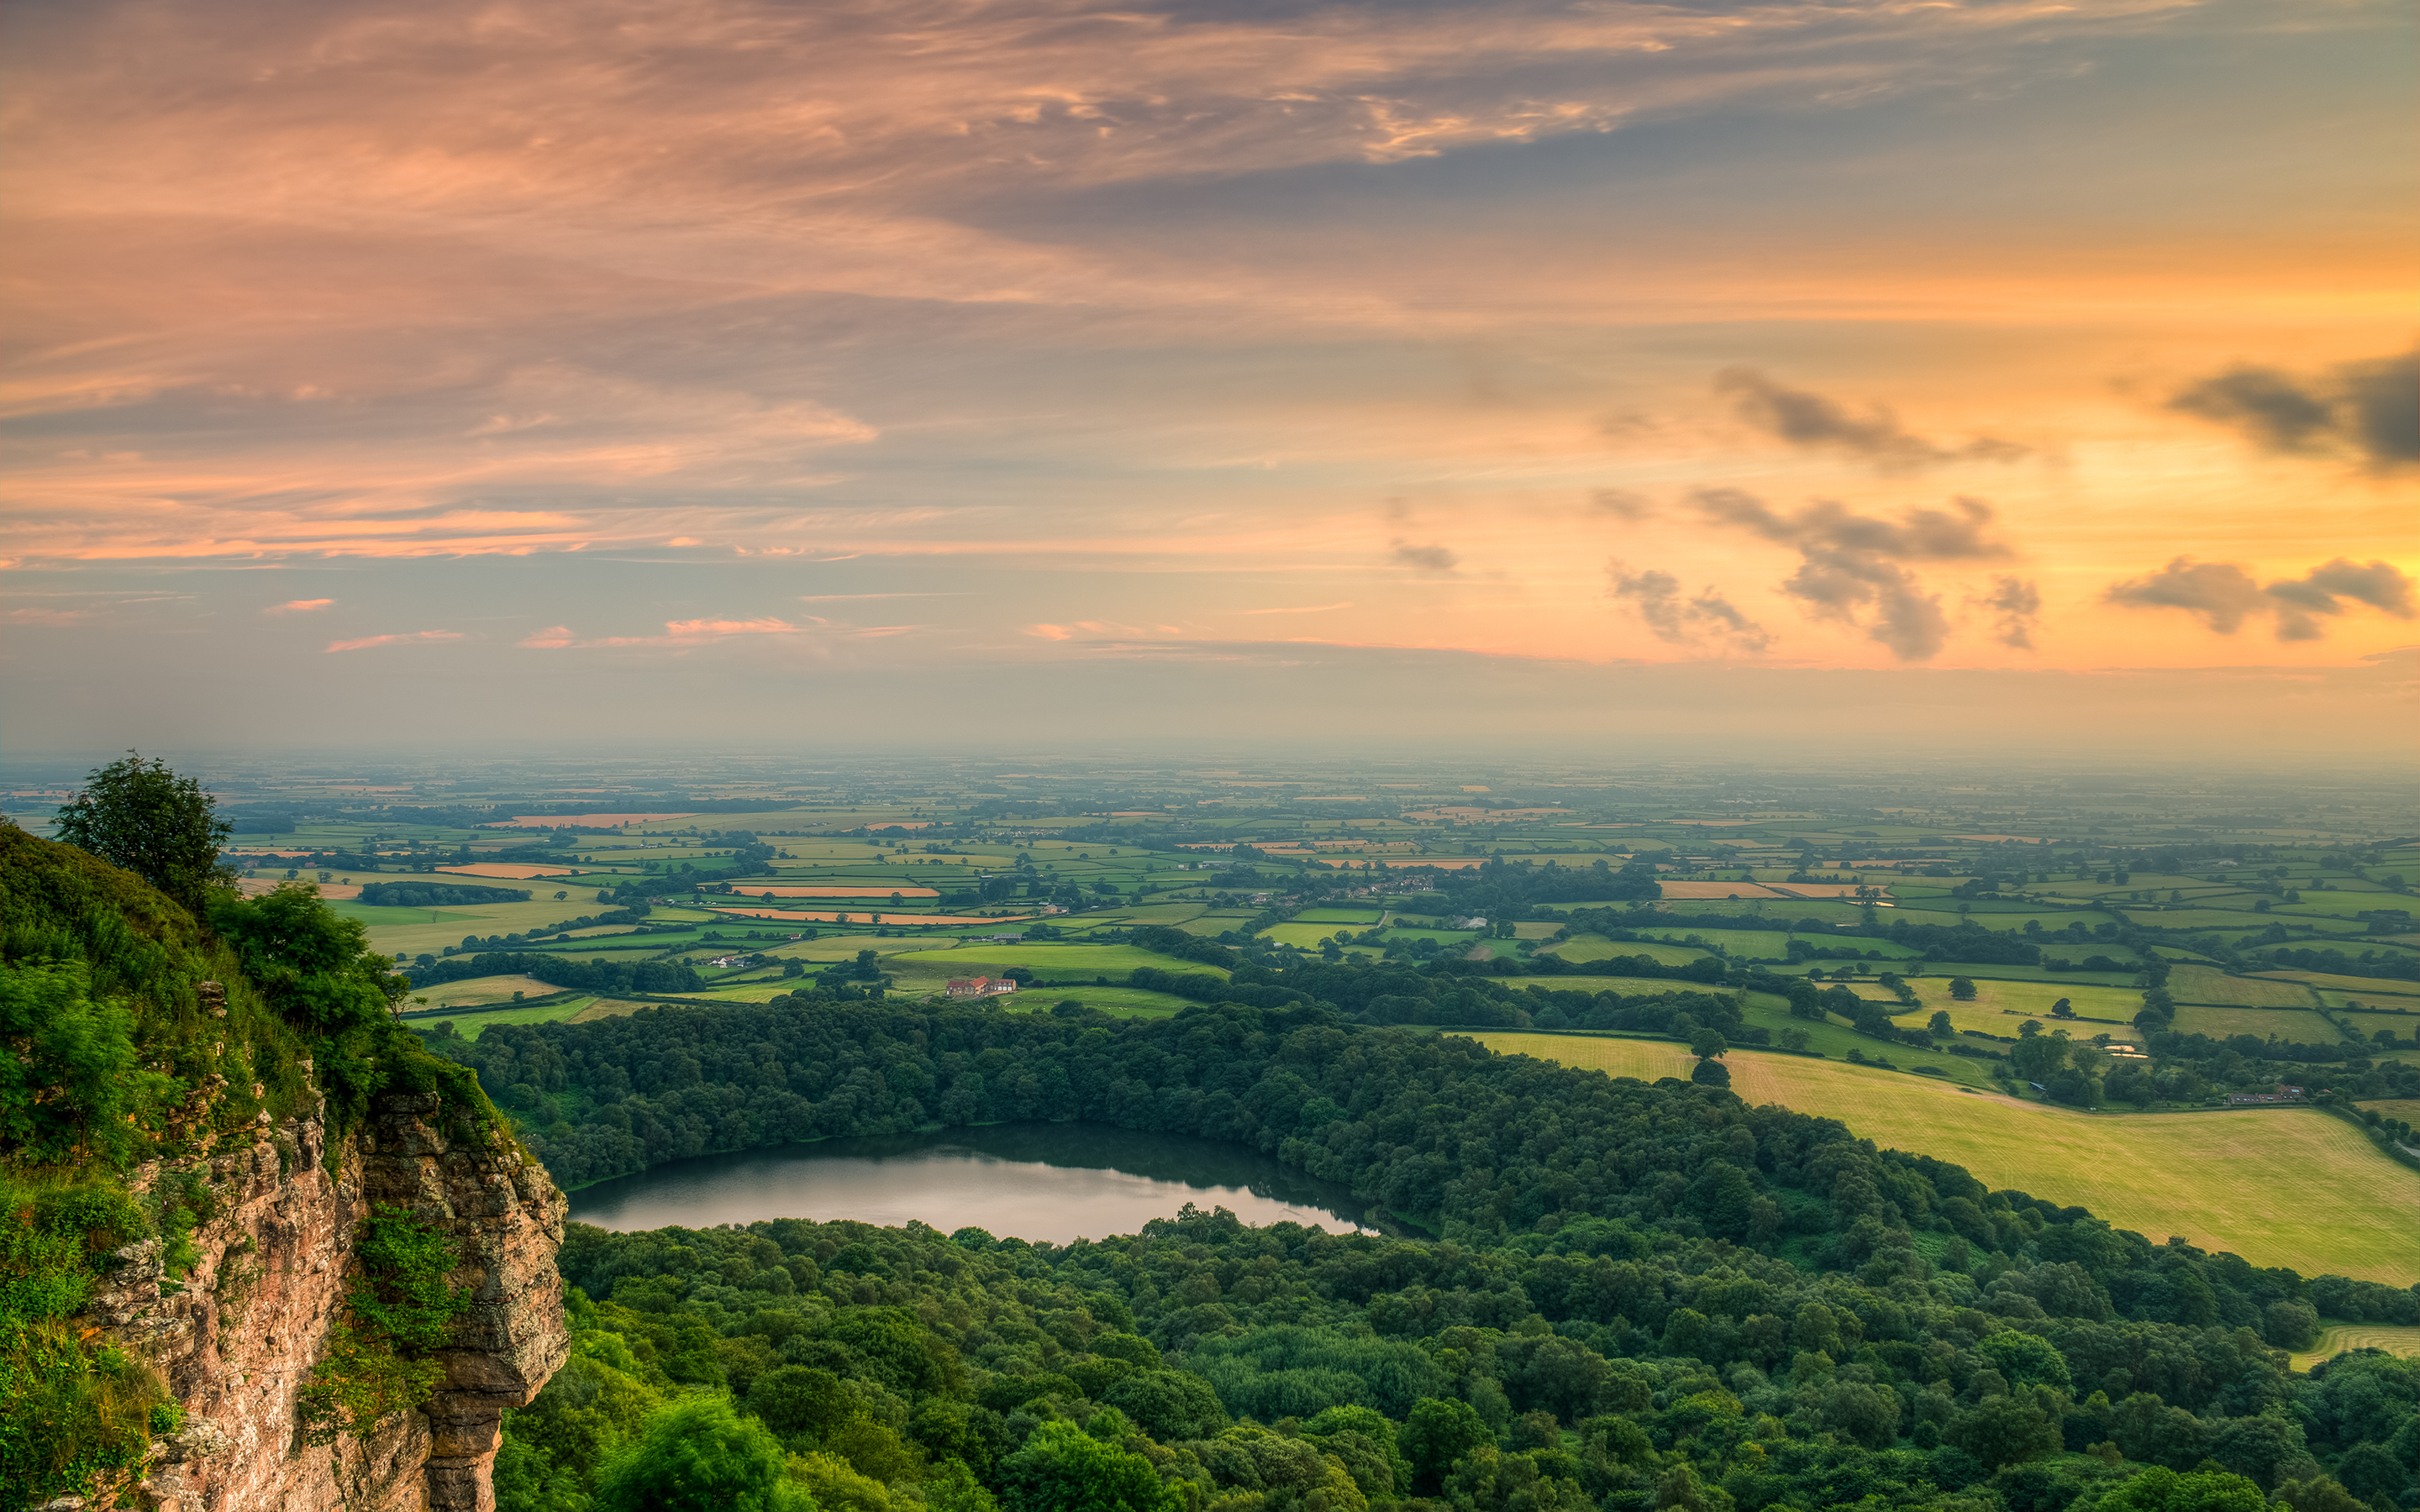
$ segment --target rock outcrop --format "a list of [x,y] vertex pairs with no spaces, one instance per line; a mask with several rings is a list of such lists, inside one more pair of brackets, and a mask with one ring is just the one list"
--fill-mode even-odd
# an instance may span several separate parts
[[[528,1402],[566,1357],[567,1342],[554,1262],[566,1204],[541,1167],[459,1110],[445,1110],[432,1094],[382,1098],[365,1127],[348,1137],[330,1178],[320,1116],[256,1129],[248,1144],[227,1143],[196,1162],[143,1166],[133,1181],[139,1192],[176,1181],[203,1215],[178,1279],[157,1238],[124,1250],[86,1318],[157,1369],[187,1413],[181,1430],[161,1443],[132,1502],[184,1512],[489,1512],[502,1412]],[[395,1413],[369,1435],[308,1445],[300,1434],[296,1400],[344,1307],[358,1225],[373,1204],[401,1206],[451,1233],[461,1261],[453,1281],[473,1289],[473,1306],[441,1356],[444,1379],[422,1410]]]

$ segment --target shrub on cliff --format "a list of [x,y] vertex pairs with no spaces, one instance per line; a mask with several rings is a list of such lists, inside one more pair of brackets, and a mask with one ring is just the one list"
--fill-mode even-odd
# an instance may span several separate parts
[[[380,1091],[432,1092],[498,1126],[471,1072],[427,1054],[388,1011],[403,988],[358,926],[337,917],[305,887],[240,901],[194,858],[214,844],[207,794],[153,762],[105,769],[62,825],[86,844],[57,844],[0,825],[0,1512],[70,1494],[105,1501],[143,1466],[154,1433],[173,1430],[177,1411],[150,1372],[76,1319],[110,1254],[132,1242],[155,1238],[169,1285],[200,1258],[193,1237],[214,1205],[205,1155],[224,1139],[251,1143],[264,1113],[273,1123],[316,1106],[312,1070],[328,1094],[330,1162]],[[380,1280],[419,1273],[404,1238],[380,1252],[374,1234],[365,1247],[372,1280],[334,1343],[330,1382],[384,1380],[361,1401],[410,1406],[427,1395],[429,1329],[406,1326],[431,1300]],[[128,1172],[161,1162],[141,1201],[128,1188]]]
[[442,1367],[432,1356],[472,1304],[472,1293],[448,1282],[458,1258],[447,1238],[399,1207],[379,1206],[360,1226],[354,1249],[364,1272],[348,1295],[346,1314],[332,1331],[325,1355],[301,1394],[300,1411],[309,1443],[329,1443],[344,1433],[365,1433],[389,1413],[420,1404],[442,1379]]

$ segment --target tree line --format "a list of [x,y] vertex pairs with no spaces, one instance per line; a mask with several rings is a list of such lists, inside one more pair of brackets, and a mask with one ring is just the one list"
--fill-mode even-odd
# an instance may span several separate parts
[[2385,1355],[2353,1355],[2309,1378],[2283,1365],[2330,1315],[2420,1322],[2413,1291],[2338,1277],[2309,1278],[2114,1229],[2084,1211],[1987,1189],[1955,1166],[1860,1143],[1839,1125],[1670,1080],[1652,1086],[1488,1053],[1469,1041],[1352,1026],[1329,1009],[1221,1004],[1157,1022],[793,1003],[783,1008],[652,1011],[590,1025],[504,1026],[434,1047],[469,1064],[566,1180],[711,1150],[1003,1119],[1074,1119],[1250,1144],[1436,1232],[1432,1242],[1238,1226],[1231,1215],[1189,1213],[1126,1239],[1053,1248],[985,1236],[778,1221],[705,1233],[572,1230],[561,1259],[590,1362],[612,1362],[619,1381],[579,1364],[506,1427],[505,1506],[552,1507],[647,1481],[647,1445],[708,1431],[691,1400],[721,1402],[717,1442],[758,1443],[757,1473],[845,1506],[954,1506],[1206,1508],[1214,1504],[1350,1508],[1949,1507],[1966,1511],[2262,1504],[2273,1491],[2306,1512],[2408,1491],[2420,1372]]

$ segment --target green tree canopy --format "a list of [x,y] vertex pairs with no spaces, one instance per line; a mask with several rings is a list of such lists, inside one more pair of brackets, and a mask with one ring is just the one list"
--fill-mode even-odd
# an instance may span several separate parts
[[1149,1458],[1098,1441],[1069,1422],[1049,1422],[1035,1428],[1022,1448],[1002,1461],[1003,1505],[1010,1512],[1161,1512],[1184,1505],[1181,1494],[1163,1486]]
[[814,1512],[813,1499],[784,1480],[785,1460],[780,1444],[759,1420],[740,1418],[725,1397],[702,1394],[678,1399],[649,1418],[644,1435],[607,1463],[598,1474],[595,1502],[597,1512]]
[[57,810],[55,838],[137,874],[199,916],[210,892],[232,887],[235,872],[219,858],[233,827],[215,814],[215,800],[194,778],[178,776],[163,760],[146,760],[131,749],[125,759],[92,770],[84,790]]

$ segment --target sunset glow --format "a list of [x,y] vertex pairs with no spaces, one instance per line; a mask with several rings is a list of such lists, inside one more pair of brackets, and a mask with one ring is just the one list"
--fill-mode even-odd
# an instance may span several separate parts
[[234,740],[276,688],[311,699],[330,742],[458,732],[495,713],[606,740],[658,738],[628,715],[729,708],[735,735],[779,740],[830,698],[903,732],[947,733],[970,709],[1019,737],[1051,738],[1073,689],[1198,733],[1254,707],[1271,731],[1404,730],[1456,699],[1555,737],[1741,730],[1741,689],[1776,713],[1998,709],[2012,747],[2061,740],[2117,711],[2270,745],[2325,717],[2344,749],[2403,744],[2420,641],[2420,362],[2414,343],[2409,11],[2384,3],[1190,5],[1118,10],[1044,0],[192,6],[18,6],[8,59],[8,499],[0,535],[12,745],[124,744],[85,693],[100,678],[139,693],[174,739]]

